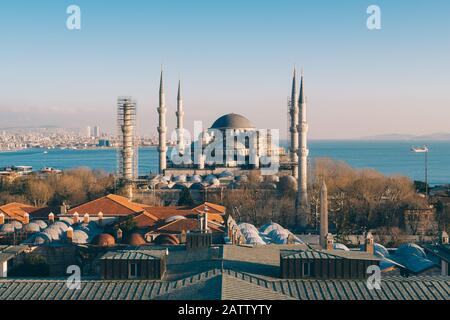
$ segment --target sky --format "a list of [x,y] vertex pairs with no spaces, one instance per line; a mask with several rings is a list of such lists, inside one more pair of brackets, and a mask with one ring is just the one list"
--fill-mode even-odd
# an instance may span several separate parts
[[[450,0],[398,0],[394,1],[366,0],[159,0],[152,1],[62,0],[0,0],[0,127],[47,125],[57,125],[70,128],[98,125],[106,131],[114,132],[117,96],[130,95],[137,100],[139,131],[145,135],[156,135],[159,74],[160,66],[164,65],[169,129],[175,126],[176,92],[178,78],[182,80],[186,128],[192,129],[194,120],[202,120],[206,128],[222,114],[234,112],[246,116],[259,128],[279,128],[282,139],[287,133],[287,98],[291,90],[292,68],[304,69],[306,94],[308,99],[309,138],[314,139],[353,139],[380,134],[403,133],[422,135],[438,132],[450,132]],[[67,7],[74,4],[81,8],[81,30],[70,30],[66,28]],[[381,30],[369,30],[366,25],[368,5],[377,4],[381,10]]]

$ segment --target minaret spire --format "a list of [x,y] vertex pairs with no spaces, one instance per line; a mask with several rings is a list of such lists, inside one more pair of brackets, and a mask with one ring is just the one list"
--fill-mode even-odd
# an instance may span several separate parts
[[328,194],[327,187],[325,181],[326,180],[323,180],[320,192],[320,244],[322,248],[326,248],[327,246],[327,242],[326,238],[328,234]]
[[299,123],[298,127],[299,145],[298,151],[299,163],[299,167],[298,189],[296,205],[297,215],[299,219],[300,225],[305,226],[306,224],[307,216],[309,212],[309,207],[307,191],[307,160],[309,153],[307,145],[307,138],[308,126],[306,114],[306,98],[304,92],[304,77],[302,71],[299,98]]
[[180,154],[184,154],[184,136],[183,132],[184,128],[184,117],[183,102],[181,92],[181,81],[180,79],[178,83],[177,104],[177,109],[176,113],[177,121],[177,143],[179,150]]
[[290,132],[291,144],[290,149],[292,168],[292,175],[298,180],[298,129],[299,113],[297,95],[297,89],[296,70],[295,66],[293,71],[292,90],[291,95],[290,118]]
[[163,67],[161,66],[160,82],[159,95],[159,108],[158,106],[159,122],[158,130],[159,136],[159,145],[158,149],[159,153],[159,174],[163,174],[166,167],[166,154],[167,150],[166,141],[166,133],[167,129],[166,124],[166,116],[165,95],[164,91],[163,72]]

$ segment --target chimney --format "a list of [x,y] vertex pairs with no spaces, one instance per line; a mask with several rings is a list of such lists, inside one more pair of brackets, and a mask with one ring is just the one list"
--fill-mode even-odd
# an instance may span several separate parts
[[209,209],[207,205],[206,204],[205,202],[204,214],[203,217],[204,220],[203,225],[203,232],[208,232],[208,215]]
[[83,218],[83,223],[85,224],[89,224],[90,218],[88,213],[86,213]]
[[0,225],[3,225],[5,222],[5,218],[4,214],[0,212]]
[[101,225],[103,224],[103,213],[100,211],[98,214],[98,224]]
[[204,214],[204,222],[203,224],[204,228],[204,232],[208,232],[208,214],[206,211]]
[[48,219],[49,223],[53,223],[55,219],[55,217],[53,213],[54,212],[50,212],[48,216]]
[[67,214],[67,206],[64,202],[60,207],[60,214],[65,215],[63,214]]
[[198,229],[201,233],[203,230],[203,218],[201,214],[199,214],[198,217]]
[[119,243],[121,242],[123,234],[122,230],[119,227],[116,232],[116,242]]
[[368,232],[365,239],[364,251],[371,254],[374,254],[374,239],[372,234],[370,233],[372,232]]
[[[440,243],[443,244],[449,244],[449,235],[444,231],[441,232]],[[0,220],[1,222],[1,217]]]
[[75,212],[73,215],[72,224],[77,224],[79,221],[79,216],[78,212]]
[[328,196],[327,187],[325,182],[323,179],[323,181],[320,193],[320,244],[323,248],[327,248],[328,244],[327,245],[328,227]]
[[30,220],[30,217],[28,213],[25,213],[23,217],[23,224],[29,224]]
[[67,231],[66,232],[67,241],[68,243],[72,243],[73,241],[73,229],[72,227],[68,227]]
[[330,233],[329,233],[325,236],[326,244],[326,250],[333,250],[334,246],[334,239],[332,234]]

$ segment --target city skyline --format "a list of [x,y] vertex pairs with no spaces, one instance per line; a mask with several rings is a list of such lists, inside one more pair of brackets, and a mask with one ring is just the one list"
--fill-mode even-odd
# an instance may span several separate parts
[[182,78],[186,128],[192,130],[194,120],[202,120],[207,127],[219,115],[232,112],[241,113],[261,128],[279,128],[281,138],[287,138],[287,102],[293,67],[304,68],[311,126],[310,139],[356,139],[368,136],[396,133],[422,135],[448,131],[446,119],[450,114],[450,96],[446,88],[450,82],[450,45],[447,40],[450,27],[444,16],[450,5],[445,1],[435,1],[432,8],[424,1],[416,1],[413,8],[405,1],[377,1],[382,13],[382,30],[369,31],[366,27],[368,1],[341,2],[318,1],[318,5],[303,1],[285,1],[280,4],[273,1],[237,2],[232,5],[217,2],[213,4],[202,1],[186,4],[178,1],[168,4],[158,1],[148,4],[137,0],[126,6],[99,1],[93,2],[77,1],[82,13],[81,30],[68,31],[65,26],[67,1],[56,4],[50,1],[29,4],[25,0],[0,5],[0,39],[6,44],[0,55],[4,65],[0,80],[2,98],[0,127],[11,126],[52,125],[81,128],[98,124],[106,131],[115,132],[115,103],[118,96],[130,94],[137,100],[138,125],[141,135],[156,135],[159,73],[160,64],[164,64],[166,79],[167,119],[169,131],[175,127],[176,95],[178,79]]

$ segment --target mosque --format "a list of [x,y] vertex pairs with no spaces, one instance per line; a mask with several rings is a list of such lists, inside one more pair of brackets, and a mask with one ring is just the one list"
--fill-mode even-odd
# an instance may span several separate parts
[[163,78],[163,73],[161,72],[158,113],[159,117],[159,173],[167,175],[173,174],[190,173],[194,171],[198,174],[215,172],[219,173],[225,170],[257,170],[265,166],[270,166],[272,156],[283,154],[283,150],[277,146],[277,141],[272,142],[272,131],[268,129],[257,129],[249,119],[239,114],[233,113],[223,115],[213,122],[210,127],[199,134],[194,133],[193,141],[189,142],[185,135],[183,101],[181,91],[181,82],[178,83],[177,105],[176,118],[177,116],[176,138],[177,142],[173,152],[168,153],[166,145],[167,137],[165,96]]
[[232,113],[221,116],[206,130],[201,133],[190,142],[185,139],[183,100],[181,90],[181,82],[178,83],[177,106],[176,114],[177,120],[176,132],[177,136],[177,142],[174,150],[168,155],[167,144],[166,108],[163,73],[161,69],[159,95],[159,105],[157,109],[159,117],[159,123],[158,127],[159,141],[158,151],[159,155],[159,172],[160,176],[201,175],[221,174],[225,172],[247,172],[253,170],[261,171],[265,168],[277,166],[277,175],[289,175],[295,179],[298,187],[296,205],[298,216],[304,216],[309,212],[307,190],[307,164],[309,152],[307,145],[307,138],[308,126],[306,114],[306,97],[304,91],[304,79],[302,71],[299,91],[297,85],[296,71],[294,68],[289,109],[289,119],[290,145],[288,154],[284,154],[284,149],[279,146],[278,136],[274,137],[272,129],[257,129],[250,120],[241,115]]

